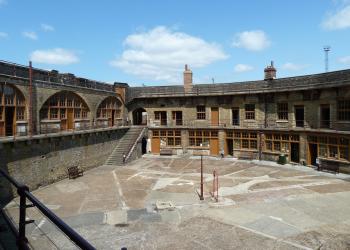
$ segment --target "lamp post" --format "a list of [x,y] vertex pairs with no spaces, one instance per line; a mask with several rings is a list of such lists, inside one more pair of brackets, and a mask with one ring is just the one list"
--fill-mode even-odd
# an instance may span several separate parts
[[203,191],[204,193],[203,186],[203,155],[201,155],[201,184],[199,185],[201,185],[200,189],[201,187],[200,194],[200,200],[204,200],[204,196]]

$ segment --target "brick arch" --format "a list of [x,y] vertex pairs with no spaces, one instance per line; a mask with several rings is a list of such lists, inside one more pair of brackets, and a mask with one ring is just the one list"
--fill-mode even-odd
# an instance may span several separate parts
[[27,108],[26,101],[25,97],[21,90],[12,84],[8,84],[0,83],[0,136],[4,136],[23,135],[27,133],[27,117],[26,113]]
[[78,94],[74,92],[70,91],[60,91],[55,93],[48,97],[42,105],[39,111],[40,129],[42,133],[47,133],[56,132],[64,130],[75,130],[88,129],[90,126],[90,116],[91,110],[88,105],[86,101]]
[[118,125],[122,125],[123,105],[123,103],[118,97],[114,96],[109,96],[100,101],[101,102],[97,105],[96,114],[96,122],[98,127],[112,127]]

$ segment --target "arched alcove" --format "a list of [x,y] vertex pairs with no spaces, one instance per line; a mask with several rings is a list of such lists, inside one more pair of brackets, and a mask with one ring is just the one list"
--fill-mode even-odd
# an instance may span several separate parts
[[0,84],[0,136],[25,135],[27,132],[27,116],[25,111],[26,109],[26,104],[24,96],[21,91],[12,85],[6,84]]
[[40,125],[41,133],[49,133],[61,131],[72,130],[79,130],[88,129],[90,122],[89,116],[90,111],[85,101],[80,96],[73,92],[67,91],[61,91],[51,96],[43,105],[40,110]]
[[113,96],[110,96],[103,100],[98,107],[96,117],[97,121],[96,122],[98,127],[111,127],[119,125],[122,125],[122,104],[118,98]]

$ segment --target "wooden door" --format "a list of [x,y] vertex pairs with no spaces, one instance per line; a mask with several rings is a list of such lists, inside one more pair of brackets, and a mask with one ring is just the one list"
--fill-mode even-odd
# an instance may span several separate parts
[[153,154],[159,154],[160,152],[160,138],[152,138],[151,143],[151,150]]
[[68,130],[73,129],[74,129],[74,113],[73,109],[68,109],[67,112],[67,128]]
[[218,138],[211,138],[210,141],[210,155],[217,156],[219,153],[219,147]]
[[219,124],[219,112],[218,107],[212,107],[211,110],[211,125],[216,126],[220,125]]

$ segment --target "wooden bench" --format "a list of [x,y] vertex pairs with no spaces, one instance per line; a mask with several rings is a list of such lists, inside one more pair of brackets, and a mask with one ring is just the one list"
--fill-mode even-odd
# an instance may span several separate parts
[[71,166],[73,167],[69,167],[68,170],[68,175],[69,179],[76,178],[80,176],[83,176],[83,170],[81,169],[77,166]]
[[339,163],[337,162],[324,159],[319,159],[319,163],[317,169],[319,171],[327,170],[336,173],[334,174],[339,173]]
[[249,151],[241,151],[239,154],[238,159],[241,159],[250,160],[254,159],[254,153]]
[[172,155],[173,154],[173,150],[172,149],[164,148],[162,149],[160,149],[160,155]]

